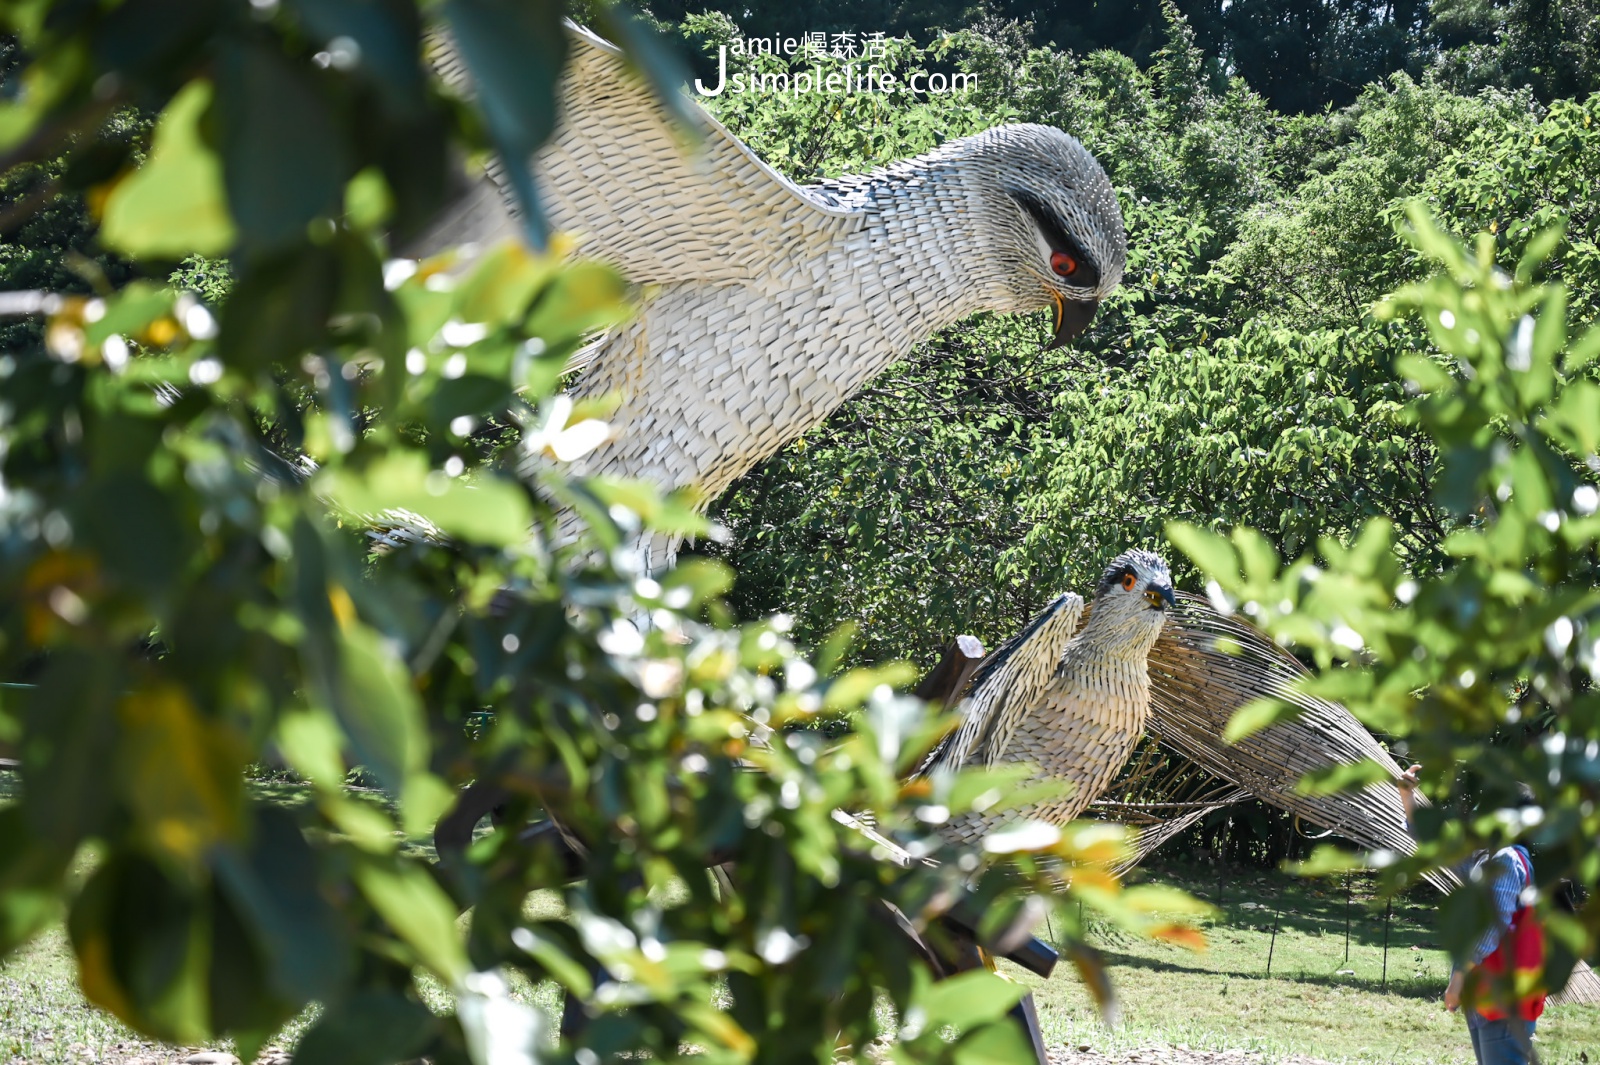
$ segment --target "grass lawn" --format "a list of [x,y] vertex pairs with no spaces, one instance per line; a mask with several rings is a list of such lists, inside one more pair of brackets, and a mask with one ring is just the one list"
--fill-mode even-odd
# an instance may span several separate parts
[[[1223,877],[1223,914],[1206,929],[1210,948],[1203,953],[1127,937],[1105,927],[1095,928],[1096,944],[1108,955],[1124,1018],[1118,1029],[1106,1030],[1071,967],[1064,964],[1048,982],[1010,969],[1034,988],[1047,1042],[1110,1051],[1165,1044],[1208,1050],[1243,1049],[1262,1052],[1267,1061],[1291,1053],[1352,1063],[1468,1063],[1473,1060],[1463,1020],[1444,1012],[1438,1001],[1449,969],[1445,954],[1433,947],[1431,892],[1396,904],[1391,925],[1387,989],[1382,986],[1384,920],[1358,878],[1350,907],[1350,958],[1344,957],[1345,894],[1335,882],[1305,882],[1277,873],[1230,868]],[[174,1049],[147,1042],[82,999],[66,934],[57,926],[0,963],[0,1063],[154,1063],[174,1061]],[[1551,1010],[1540,1023],[1537,1044],[1545,1065],[1600,1064],[1600,1007],[1564,1007]],[[1217,884],[1214,870],[1162,863],[1134,874],[1216,901]],[[560,1008],[554,986],[520,987],[517,994],[553,1012]],[[310,1019],[310,1012],[284,1030],[276,1045],[288,1048]],[[554,895],[532,897],[529,908],[548,911],[559,904]],[[15,779],[0,771],[0,804]],[[441,1009],[448,1004],[441,988],[428,996]],[[1282,907],[1274,943],[1274,907]],[[1265,973],[1270,948],[1273,973]]]
[[[1223,914],[1206,929],[1210,949],[1199,954],[1165,943],[1142,941],[1102,928],[1095,940],[1108,957],[1122,1004],[1123,1026],[1110,1033],[1099,1023],[1089,997],[1068,966],[1043,983],[1017,969],[1018,978],[1033,985],[1047,1042],[1115,1050],[1159,1042],[1199,1049],[1250,1049],[1264,1052],[1267,1059],[1290,1053],[1349,1063],[1470,1063],[1474,1061],[1464,1020],[1443,1010],[1440,1000],[1449,970],[1447,955],[1436,948],[1431,888],[1396,902],[1390,927],[1387,989],[1383,987],[1384,910],[1372,904],[1359,877],[1355,882],[1350,912],[1349,959],[1345,960],[1345,895],[1340,882],[1306,882],[1275,872],[1229,869],[1223,877]],[[1544,1065],[1600,1062],[1600,1006],[1552,1007],[1539,1024],[1535,1042]],[[1174,884],[1214,904],[1218,887],[1212,869],[1159,863],[1140,872],[1151,881]],[[1273,942],[1274,907],[1281,906],[1278,933]],[[1273,973],[1265,975],[1270,948]]]

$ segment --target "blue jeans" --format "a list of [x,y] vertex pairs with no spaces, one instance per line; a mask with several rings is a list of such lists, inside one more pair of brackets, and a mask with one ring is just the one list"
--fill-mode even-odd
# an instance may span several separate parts
[[1490,1021],[1470,1009],[1466,1011],[1473,1048],[1479,1065],[1529,1065],[1532,1059],[1531,1040],[1536,1022],[1525,1021],[1519,1018],[1512,1018]]

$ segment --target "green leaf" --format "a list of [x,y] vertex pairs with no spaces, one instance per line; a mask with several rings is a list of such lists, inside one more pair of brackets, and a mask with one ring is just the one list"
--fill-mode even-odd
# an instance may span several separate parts
[[210,1034],[207,1014],[209,941],[200,898],[149,859],[119,851],[97,869],[73,904],[67,927],[78,960],[79,982],[86,999],[140,1030],[173,1042],[193,1044],[206,1040]]
[[1190,557],[1203,572],[1226,584],[1233,584],[1238,578],[1239,564],[1233,545],[1224,537],[1189,523],[1180,521],[1168,522],[1165,529],[1166,538],[1176,547]]
[[954,1065],[1009,1065],[1034,1059],[1035,1053],[1028,1039],[1017,1024],[995,1022],[959,1042],[951,1051],[951,1059]]
[[420,451],[392,451],[360,471],[345,466],[327,470],[316,479],[317,489],[339,508],[355,516],[379,522],[392,511],[408,511],[423,518],[451,537],[497,546],[513,546],[527,541],[533,522],[532,508],[523,490],[515,484],[486,473],[472,480],[429,469],[426,457]]
[[1275,724],[1295,720],[1304,713],[1303,708],[1285,701],[1269,697],[1265,697],[1251,702],[1236,710],[1222,734],[1226,743],[1233,744]]
[[221,163],[200,137],[199,124],[212,99],[212,84],[196,79],[180,90],[164,110],[155,130],[150,156],[141,168],[115,186],[105,201],[101,239],[109,247],[135,257],[179,259],[189,254],[220,255],[233,245],[236,233],[223,190]]
[[356,761],[371,770],[388,790],[398,793],[409,776],[427,764],[428,740],[422,708],[407,671],[391,644],[375,631],[357,621],[346,621],[339,629],[341,683],[334,710],[351,743]]
[[1569,374],[1576,374],[1600,356],[1600,324],[1588,328],[1570,344],[1564,366],[1564,371]]
[[960,770],[953,779],[950,792],[944,803],[954,812],[969,810],[980,797],[985,799],[982,809],[986,810],[1003,800],[1004,796],[1038,775],[1037,767],[1031,764],[1009,764],[986,768],[971,767]]
[[277,364],[292,364],[323,341],[338,292],[340,264],[332,249],[325,246],[309,246],[281,255],[253,257],[233,288],[221,314],[218,350],[223,359],[235,366],[261,368]]
[[407,860],[363,856],[354,868],[355,880],[366,899],[425,965],[448,984],[454,984],[469,971],[466,952],[456,925],[457,910],[445,892],[423,867]]
[[825,677],[830,676],[841,666],[846,655],[856,641],[859,631],[859,624],[851,620],[845,620],[836,625],[829,634],[817,654],[817,667],[819,674]]
[[39,932],[60,915],[63,880],[72,858],[72,849],[36,839],[28,831],[21,806],[14,805],[0,810],[0,956],[4,955]]
[[531,156],[554,129],[556,114],[556,85],[568,51],[567,33],[562,23],[563,6],[553,0],[447,0],[444,6],[455,41],[471,73],[479,101],[523,213],[528,242],[538,249],[544,247],[546,232],[530,169]]
[[526,331],[545,340],[551,347],[572,342],[591,333],[621,323],[631,312],[625,280],[614,268],[595,261],[580,261],[556,275],[535,303],[525,323]]
[[1296,784],[1295,792],[1308,796],[1325,796],[1356,790],[1366,785],[1391,780],[1393,775],[1384,767],[1374,760],[1367,758],[1357,762],[1323,767],[1308,773]]
[[1306,877],[1328,876],[1357,870],[1365,868],[1365,863],[1360,854],[1329,844],[1322,844],[1317,847],[1308,858],[1303,861],[1286,865],[1284,869],[1294,875]]
[[397,109],[416,109],[425,106],[425,80],[418,58],[421,27],[417,7],[405,0],[289,0],[288,6],[311,34],[324,44],[342,36],[358,44],[360,61],[357,70],[375,77],[385,85],[385,106]]
[[1516,267],[1515,275],[1518,282],[1527,283],[1532,279],[1533,274],[1549,257],[1562,242],[1568,224],[1566,218],[1561,218],[1555,224],[1541,230],[1530,239]]
[[1216,912],[1214,907],[1178,888],[1166,885],[1142,884],[1128,888],[1119,894],[1119,903],[1134,912],[1206,916]]
[[567,947],[553,938],[540,934],[534,927],[524,927],[512,937],[519,948],[527,953],[559,983],[581,999],[587,999],[593,992],[594,987],[593,980],[586,968],[571,956]]
[[630,67],[646,80],[662,108],[675,118],[684,135],[694,135],[703,124],[682,88],[691,76],[677,52],[664,36],[622,4],[607,4],[595,6],[593,28],[622,49]]
[[327,712],[319,708],[294,709],[282,715],[278,722],[277,740],[279,749],[294,770],[323,789],[334,790],[343,785],[347,770],[342,755],[344,737],[336,720]]
[[984,970],[973,970],[933,983],[920,1003],[927,1012],[929,1023],[936,1026],[950,1025],[962,1031],[1004,1016],[1028,992],[1026,987]]
[[299,1041],[294,1054],[295,1065],[385,1065],[418,1057],[427,1046],[438,1025],[437,1020],[423,1003],[393,991],[372,990],[360,993],[325,1011]]
[[290,64],[279,51],[251,43],[232,43],[219,56],[218,103],[221,111],[222,153],[228,200],[243,246],[253,250],[279,248],[305,241],[308,224],[316,217],[336,215],[349,174],[346,145],[329,106],[306,71]]
[[228,896],[268,964],[267,981],[279,997],[297,1006],[313,999],[326,999],[336,994],[352,971],[351,937],[319,887],[320,874],[316,854],[310,849],[292,815],[282,808],[263,806],[255,811],[252,839],[247,849],[225,848],[213,858],[220,889]]

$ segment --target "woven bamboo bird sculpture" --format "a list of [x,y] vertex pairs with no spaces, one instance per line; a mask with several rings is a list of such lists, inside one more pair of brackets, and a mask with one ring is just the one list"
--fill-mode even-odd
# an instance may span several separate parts
[[[1125,253],[1124,223],[1112,187],[1095,159],[1066,132],[1040,125],[1005,125],[865,174],[799,187],[762,162],[728,130],[694,107],[703,128],[699,148],[686,155],[659,100],[628,71],[615,47],[572,27],[573,50],[561,84],[559,125],[531,163],[552,225],[581,236],[583,253],[611,262],[647,292],[639,317],[594,344],[573,390],[576,396],[620,395],[623,404],[611,420],[616,436],[581,462],[577,471],[639,477],[664,490],[688,488],[709,502],[747,471],[819,423],[881,371],[937,331],[979,310],[1018,312],[1054,308],[1054,347],[1080,334],[1123,276]],[[492,169],[444,215],[414,252],[511,237],[519,232],[508,192]],[[446,48],[435,62],[446,81],[461,84],[465,76]],[[677,544],[651,544],[651,564],[668,562]]]
[[1106,569],[1096,589],[1088,621],[1079,629],[1085,603],[1075,594],[1062,595],[1033,623],[989,657],[974,676],[962,724],[929,758],[922,771],[927,774],[973,765],[991,767],[1005,761],[1035,763],[1043,777],[1067,782],[1072,788],[1066,795],[1030,807],[964,815],[944,827],[947,838],[972,843],[1002,825],[1025,816],[1062,824],[1078,816],[1104,789],[1123,766],[1146,727],[1151,702],[1147,657],[1161,632],[1174,597],[1167,563],[1151,552],[1134,549],[1117,556]]
[[[1165,562],[1147,551],[1133,550],[1118,556],[1105,571],[1091,605],[1069,592],[982,662],[968,686],[962,723],[928,758],[920,773],[1013,761],[1037,764],[1044,775],[1073,785],[1067,797],[1040,805],[972,815],[945,825],[946,835],[965,843],[1026,816],[1060,823],[1084,813],[1113,783],[1144,731],[1239,789],[1139,833],[1125,868],[1200,817],[1250,795],[1369,848],[1408,851],[1413,847],[1395,787],[1386,781],[1335,794],[1304,794],[1298,786],[1304,773],[1370,758],[1398,778],[1399,765],[1343,705],[1299,693],[1295,684],[1307,671],[1289,653],[1240,619],[1220,615],[1201,597],[1174,594]],[[1222,737],[1231,717],[1242,707],[1261,698],[1281,699],[1297,706],[1298,714],[1232,744]],[[1448,876],[1429,877],[1447,887]]]

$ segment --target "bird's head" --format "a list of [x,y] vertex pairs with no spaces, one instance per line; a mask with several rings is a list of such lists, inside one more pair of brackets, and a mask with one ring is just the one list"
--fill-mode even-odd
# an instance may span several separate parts
[[1131,549],[1117,556],[1105,569],[1096,590],[1092,605],[1091,620],[1099,625],[1134,630],[1151,642],[1157,637],[1175,600],[1169,568],[1163,559],[1149,550]]
[[1054,337],[1048,348],[1060,347],[1087,329],[1101,301],[1120,284],[1125,267],[1126,241],[1123,218],[1113,188],[1097,161],[1075,138],[1051,126],[1011,124],[989,131],[990,172],[999,186],[991,192],[1006,271],[1017,309],[1051,308],[1054,312]]

